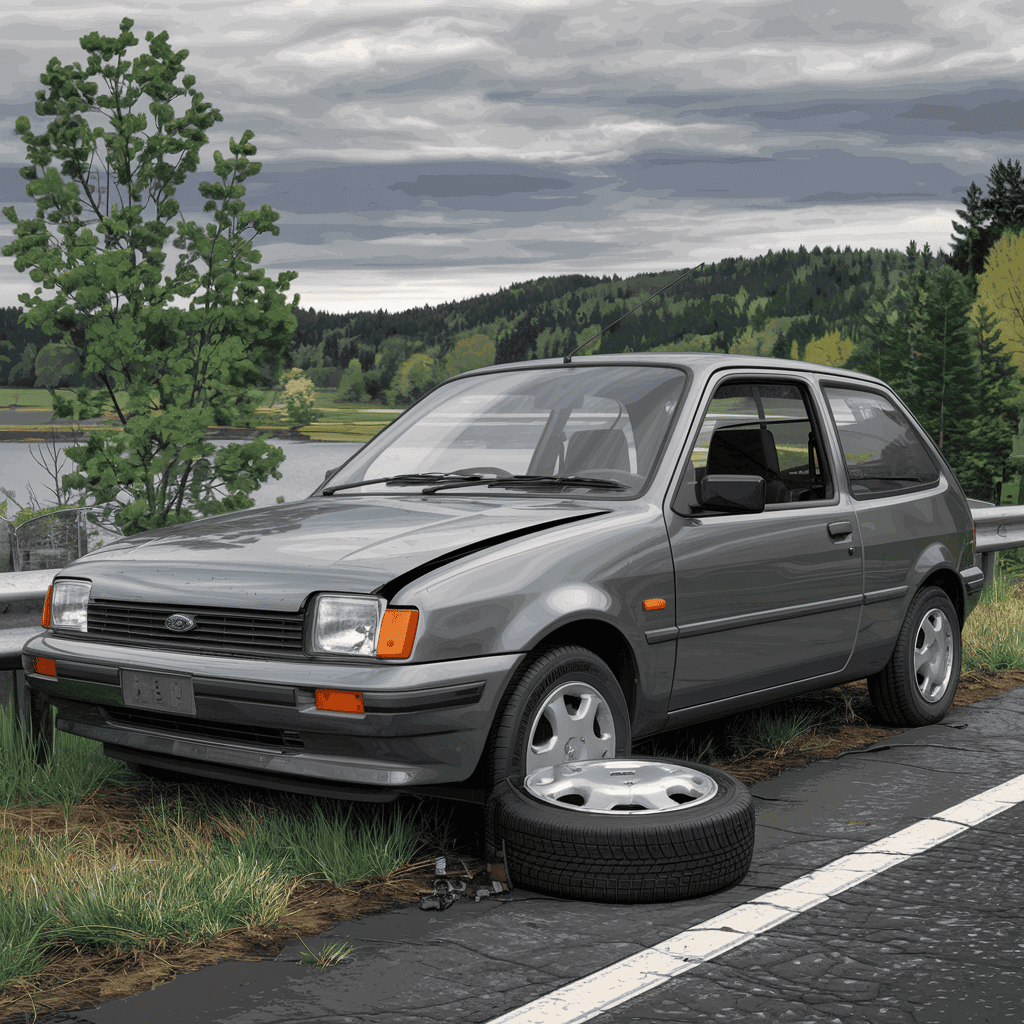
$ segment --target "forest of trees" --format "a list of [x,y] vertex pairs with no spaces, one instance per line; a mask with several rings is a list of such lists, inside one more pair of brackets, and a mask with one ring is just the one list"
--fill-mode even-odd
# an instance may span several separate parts
[[[713,351],[792,358],[862,370],[892,384],[939,444],[972,496],[999,502],[1001,481],[1015,479],[1021,468],[1012,455],[1018,421],[1024,410],[1024,296],[1024,178],[1019,160],[999,161],[991,168],[984,188],[972,182],[957,213],[949,255],[910,243],[905,250],[802,247],[751,258],[730,258],[702,267],[640,309],[583,353]],[[562,356],[678,276],[678,269],[623,278],[572,275],[521,282],[488,295],[395,313],[381,311],[338,314],[299,308],[290,365],[304,369],[319,387],[336,389],[337,400],[407,404],[453,373],[491,363]],[[0,383],[45,386],[80,383],[79,367],[61,362],[60,350],[40,334],[18,326],[18,308],[0,309]]]

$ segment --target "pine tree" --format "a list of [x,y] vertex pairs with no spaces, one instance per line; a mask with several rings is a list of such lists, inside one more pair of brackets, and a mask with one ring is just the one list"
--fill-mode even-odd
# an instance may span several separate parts
[[998,504],[1001,493],[1001,484],[1009,479],[1014,467],[1011,458],[1016,427],[1021,411],[1018,382],[1008,354],[1000,339],[1000,331],[995,318],[983,304],[975,308],[971,321],[971,329],[977,360],[977,404],[979,413],[970,428],[968,450],[958,470],[960,482],[969,496]]
[[906,399],[911,410],[945,455],[958,475],[970,465],[969,435],[977,409],[975,354],[970,322],[970,313],[973,299],[963,276],[949,266],[942,266],[928,277],[924,291],[919,332],[914,357],[915,387]]
[[[509,330],[497,338],[495,364],[516,362],[534,358],[536,353],[536,344],[541,328],[536,319],[529,314],[524,314],[520,320]],[[599,302],[595,307],[594,315],[599,315]]]
[[910,405],[917,386],[917,360],[920,352],[924,295],[932,256],[928,243],[919,251],[912,239],[896,272],[896,282],[885,299],[873,301],[862,319],[857,346],[846,365],[882,379],[897,391]]
[[991,243],[991,230],[986,226],[989,218],[985,205],[984,193],[976,183],[972,182],[963,198],[964,209],[958,209],[955,214],[965,223],[961,224],[953,222],[953,231],[960,238],[955,238],[949,260],[951,265],[960,272],[969,276],[976,276],[983,272],[985,256]]
[[999,160],[990,170],[988,178],[988,194],[984,204],[997,238],[1007,229],[1018,231],[1024,228],[1024,174],[1019,160]]
[[955,211],[964,224],[953,223],[954,239],[950,261],[957,270],[971,277],[982,274],[986,257],[992,245],[1006,230],[1017,231],[1024,230],[1024,173],[1019,160],[999,160],[991,167],[987,178],[988,190],[985,196],[976,183],[972,182],[963,198],[964,209]]

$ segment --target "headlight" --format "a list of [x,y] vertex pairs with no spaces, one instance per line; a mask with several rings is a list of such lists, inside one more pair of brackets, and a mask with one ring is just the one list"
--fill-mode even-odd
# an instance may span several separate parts
[[381,619],[386,603],[383,598],[363,598],[335,595],[321,595],[316,598],[312,631],[312,646],[315,651],[327,653],[371,656],[375,656]]
[[355,597],[340,595],[319,595],[314,604],[311,642],[314,652],[355,655],[394,659],[410,658],[418,621],[418,611],[414,609],[388,609],[384,598]]
[[44,612],[43,625],[52,628],[87,632],[87,610],[91,587],[91,583],[75,580],[56,580],[52,586]]

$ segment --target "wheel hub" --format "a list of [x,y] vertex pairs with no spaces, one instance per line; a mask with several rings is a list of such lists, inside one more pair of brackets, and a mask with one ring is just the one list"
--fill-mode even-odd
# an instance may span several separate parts
[[595,687],[582,681],[570,681],[557,686],[544,700],[535,713],[529,728],[526,756],[526,773],[565,762],[584,761],[594,758],[612,758],[617,750],[614,720],[606,700]]
[[948,687],[952,673],[954,646],[951,626],[940,609],[932,608],[924,615],[918,628],[914,649],[914,669],[917,688],[923,700],[929,703],[935,703],[942,699]]
[[539,800],[572,810],[623,815],[651,815],[695,807],[712,799],[718,791],[717,783],[710,776],[691,767],[669,763],[613,758],[565,763],[541,768],[528,774],[524,781],[524,788]]

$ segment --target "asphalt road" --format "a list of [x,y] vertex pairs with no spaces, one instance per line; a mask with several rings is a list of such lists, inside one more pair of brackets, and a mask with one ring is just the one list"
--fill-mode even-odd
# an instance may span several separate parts
[[[567,1024],[588,1019],[607,1024],[631,1022],[825,1024],[1019,1024],[1024,1020],[1024,801],[1024,779],[1003,789],[984,819],[966,827],[954,821],[978,818],[976,801],[958,814],[948,809],[1024,774],[1024,690],[1020,689],[953,711],[941,725],[907,731],[863,750],[806,766],[754,787],[758,837],[751,870],[742,883],[723,893],[691,901],[643,906],[612,906],[556,900],[517,889],[507,901],[459,902],[444,913],[407,909],[344,923],[305,943],[312,949],[344,939],[356,948],[347,960],[322,972],[297,961],[304,947],[296,940],[270,962],[221,964],[179,977],[153,991],[86,1010],[40,1018],[40,1024],[455,1024],[501,1020],[503,1024]],[[829,864],[878,842],[873,869],[835,886],[843,867]],[[685,960],[685,949],[706,950]]]

